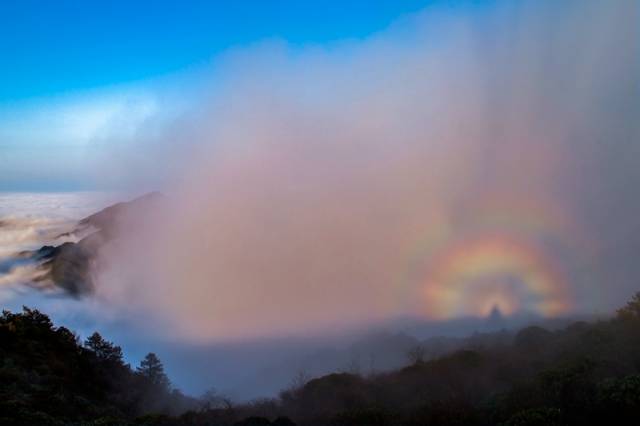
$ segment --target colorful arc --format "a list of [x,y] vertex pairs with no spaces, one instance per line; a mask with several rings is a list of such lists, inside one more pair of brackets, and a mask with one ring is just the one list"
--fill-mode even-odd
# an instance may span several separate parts
[[[488,236],[454,245],[433,260],[424,290],[427,316],[433,319],[447,319],[460,314],[460,307],[464,306],[467,293],[472,290],[471,286],[480,279],[495,276],[509,275],[517,277],[526,292],[534,297],[535,303],[528,307],[545,316],[556,316],[568,311],[572,307],[567,283],[549,259],[542,252],[531,245],[511,237],[497,236]],[[513,296],[502,294],[503,301]]]

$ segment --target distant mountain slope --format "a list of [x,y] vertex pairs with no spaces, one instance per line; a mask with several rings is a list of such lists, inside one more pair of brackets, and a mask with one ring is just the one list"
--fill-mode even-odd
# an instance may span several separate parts
[[157,192],[152,192],[130,201],[118,203],[80,220],[75,228],[67,234],[84,235],[78,242],[66,242],[58,246],[44,246],[37,250],[20,253],[21,257],[39,262],[44,273],[37,277],[38,281],[49,281],[55,286],[62,289],[75,296],[91,293],[94,287],[94,283],[91,272],[99,250],[106,242],[118,237],[124,218],[142,214],[163,196]]

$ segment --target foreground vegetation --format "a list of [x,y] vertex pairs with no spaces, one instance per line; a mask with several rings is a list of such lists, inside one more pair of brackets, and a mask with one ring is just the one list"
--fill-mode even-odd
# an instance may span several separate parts
[[136,370],[124,363],[121,349],[95,333],[82,344],[73,333],[64,327],[55,327],[45,314],[25,308],[22,313],[3,312],[0,318],[0,425],[289,425],[369,425],[374,426],[397,425],[534,425],[637,424],[640,417],[640,292],[610,320],[593,323],[578,322],[556,332],[537,327],[525,328],[508,339],[475,339],[472,346],[433,360],[427,360],[413,352],[411,364],[401,370],[362,377],[356,374],[338,373],[314,379],[282,392],[278,398],[238,405],[210,393],[197,400],[173,389],[158,358],[150,353]]

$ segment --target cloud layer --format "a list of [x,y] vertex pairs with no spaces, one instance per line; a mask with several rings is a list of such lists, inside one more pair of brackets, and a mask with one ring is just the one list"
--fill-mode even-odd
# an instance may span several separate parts
[[[219,339],[330,330],[411,314],[431,318],[485,314],[489,306],[551,314],[611,309],[633,292],[638,271],[630,257],[640,216],[633,191],[640,178],[633,159],[638,159],[638,36],[636,2],[544,1],[429,8],[368,39],[321,47],[292,48],[284,43],[270,43],[228,54],[208,97],[180,121],[151,137],[141,136],[134,150],[146,149],[147,155],[130,174],[133,183],[156,178],[167,183],[168,203],[149,215],[145,228],[104,251],[97,297],[153,313],[187,338]],[[464,272],[454,264],[450,283],[434,282],[434,260],[452,247],[480,246],[493,238],[505,238],[541,259],[518,258],[510,265],[500,256],[480,251],[477,268]]]

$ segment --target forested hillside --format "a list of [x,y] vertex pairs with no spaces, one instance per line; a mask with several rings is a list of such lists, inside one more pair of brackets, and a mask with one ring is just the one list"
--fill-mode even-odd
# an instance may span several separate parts
[[366,375],[337,373],[301,382],[282,392],[278,398],[238,404],[211,393],[196,400],[173,389],[159,359],[150,353],[135,370],[124,363],[121,348],[105,340],[97,333],[81,343],[69,329],[54,326],[45,314],[25,308],[22,313],[4,312],[0,320],[0,423],[8,425],[108,425],[151,424],[176,425],[288,425],[543,425],[636,424],[640,416],[640,297],[639,293],[610,320],[593,323],[578,322],[556,332],[532,326],[519,331],[509,343],[488,336],[484,345],[476,340],[473,348],[466,348],[429,361],[418,351],[410,354],[411,363],[398,371]]

